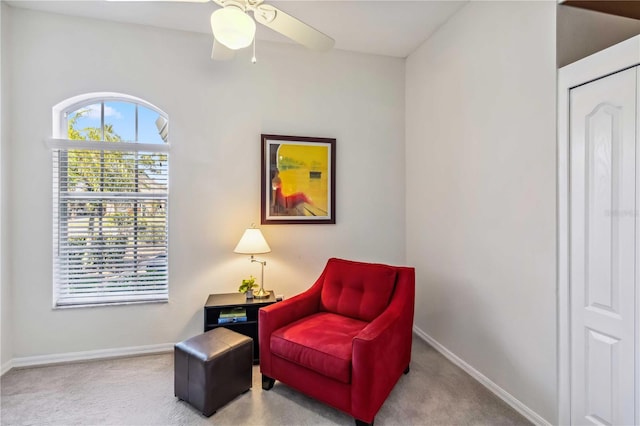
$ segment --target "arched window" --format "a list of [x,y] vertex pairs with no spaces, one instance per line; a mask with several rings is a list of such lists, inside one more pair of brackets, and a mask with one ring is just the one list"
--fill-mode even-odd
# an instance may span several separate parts
[[53,108],[53,137],[51,147],[53,152],[54,284],[54,306],[61,307],[160,301],[168,301],[168,186],[169,172],[168,119],[166,114],[147,102],[131,96],[111,93],[94,93],[66,100]]

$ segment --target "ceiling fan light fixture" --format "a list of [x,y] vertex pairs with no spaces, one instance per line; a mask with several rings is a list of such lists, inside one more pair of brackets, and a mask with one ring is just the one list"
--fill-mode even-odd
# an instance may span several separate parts
[[256,29],[255,21],[242,10],[238,7],[229,6],[213,11],[211,17],[211,25],[214,36],[218,41],[230,49],[236,50],[248,47],[252,42],[254,38]]

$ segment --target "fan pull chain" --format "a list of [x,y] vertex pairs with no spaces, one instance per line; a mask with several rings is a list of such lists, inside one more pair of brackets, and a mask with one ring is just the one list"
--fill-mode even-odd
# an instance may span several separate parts
[[251,59],[251,61],[254,65],[257,62],[256,55],[255,56],[256,48],[256,39],[254,35],[253,44],[253,55]]

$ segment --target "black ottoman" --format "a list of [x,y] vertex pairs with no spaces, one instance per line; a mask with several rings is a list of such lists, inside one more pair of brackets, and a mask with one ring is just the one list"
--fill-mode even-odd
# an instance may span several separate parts
[[222,327],[218,327],[205,333],[186,340],[175,345],[174,356],[175,361],[174,392],[176,397],[188,402],[208,417],[212,415],[217,409],[252,387],[253,342],[251,338]]

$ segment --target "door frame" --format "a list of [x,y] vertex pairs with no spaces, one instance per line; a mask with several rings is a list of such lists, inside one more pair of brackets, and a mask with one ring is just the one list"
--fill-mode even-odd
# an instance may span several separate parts
[[[629,68],[640,65],[640,35],[617,44],[564,67],[558,70],[557,88],[557,250],[557,364],[558,424],[571,425],[571,373],[570,350],[571,346],[570,297],[570,272],[569,265],[571,248],[569,244],[570,218],[569,201],[570,197],[569,176],[570,168],[569,124],[570,112],[569,93],[571,89]],[[635,383],[636,391],[636,407],[640,407],[640,371],[636,371]],[[636,313],[640,312],[640,290],[636,295]],[[639,342],[636,340],[636,353],[639,353]],[[636,409],[636,423],[639,423],[639,413]],[[640,128],[640,122],[636,128]]]

